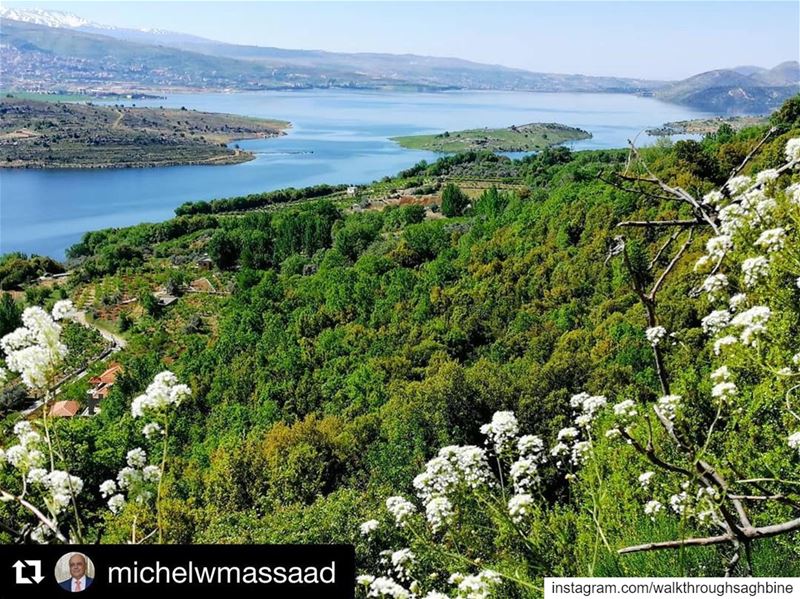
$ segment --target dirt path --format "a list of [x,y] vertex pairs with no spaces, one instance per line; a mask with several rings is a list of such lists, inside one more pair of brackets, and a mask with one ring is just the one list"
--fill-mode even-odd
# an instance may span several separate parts
[[118,128],[120,124],[124,117],[124,112],[120,111],[118,111],[119,115],[115,121],[110,128],[114,129]]
[[74,320],[86,327],[95,329],[106,339],[112,342],[112,343],[120,348],[124,348],[127,346],[127,342],[124,338],[109,331],[89,321],[86,317],[85,311],[79,311],[75,313]]

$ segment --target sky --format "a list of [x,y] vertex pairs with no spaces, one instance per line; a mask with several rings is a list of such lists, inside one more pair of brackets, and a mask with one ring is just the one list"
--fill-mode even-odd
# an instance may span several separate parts
[[103,2],[7,1],[2,5],[15,8],[38,8],[68,12],[98,23],[133,28],[155,28],[188,33],[226,42],[298,49],[321,49],[330,51],[408,53],[436,56],[448,56],[541,72],[574,73],[658,79],[681,79],[703,71],[742,65],[773,66],[783,61],[800,59],[800,2],[732,1],[696,2],[617,1],[413,2],[358,1],[230,2]]

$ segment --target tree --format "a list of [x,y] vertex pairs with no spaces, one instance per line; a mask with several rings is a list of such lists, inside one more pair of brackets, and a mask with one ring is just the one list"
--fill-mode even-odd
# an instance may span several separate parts
[[217,267],[223,270],[228,269],[234,266],[239,257],[239,248],[238,241],[233,232],[226,230],[219,230],[213,235],[208,244],[207,249],[210,258],[213,260]]
[[453,183],[448,183],[445,187],[442,193],[441,209],[443,214],[448,217],[461,216],[469,203],[469,198]]
[[21,318],[22,310],[15,302],[10,294],[3,294],[0,298],[0,337],[2,337],[19,327],[22,323]]

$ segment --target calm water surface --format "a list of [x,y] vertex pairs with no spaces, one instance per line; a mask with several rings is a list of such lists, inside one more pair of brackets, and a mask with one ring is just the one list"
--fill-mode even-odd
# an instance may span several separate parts
[[179,107],[282,119],[293,123],[288,135],[279,138],[238,142],[241,147],[256,153],[256,159],[240,165],[104,170],[0,170],[0,253],[15,251],[45,254],[58,258],[86,231],[169,219],[175,207],[184,202],[248,194],[291,186],[298,187],[322,183],[366,183],[409,167],[421,159],[436,160],[434,153],[401,149],[387,138],[394,136],[481,127],[498,127],[531,122],[556,122],[587,129],[595,137],[571,145],[576,149],[625,147],[626,140],[639,135],[640,145],[653,142],[641,131],[668,121],[704,117],[703,113],[648,98],[611,94],[554,94],[511,92],[451,92],[434,94],[317,90],[313,91],[174,95],[166,99],[135,103],[139,106]]

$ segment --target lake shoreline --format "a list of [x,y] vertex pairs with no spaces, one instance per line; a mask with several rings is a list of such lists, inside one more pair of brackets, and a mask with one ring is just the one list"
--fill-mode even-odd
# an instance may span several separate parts
[[[0,253],[18,251],[62,259],[66,248],[76,243],[85,232],[172,219],[175,208],[185,203],[259,193],[290,187],[300,188],[322,184],[369,185],[425,160],[431,163],[441,155],[434,152],[405,149],[390,141],[391,137],[456,131],[481,126],[504,127],[511,123],[558,122],[593,132],[593,138],[566,144],[571,151],[619,148],[648,128],[662,123],[711,116],[651,99],[618,94],[543,94],[515,92],[494,92],[418,94],[320,90],[310,91],[175,95],[166,100],[134,101],[137,107],[159,107],[233,114],[250,117],[279,119],[292,124],[286,135],[264,139],[245,138],[238,142],[241,151],[253,154],[254,158],[228,165],[169,165],[135,168],[60,168],[2,169]],[[655,138],[639,137],[640,144],[655,143]]]

